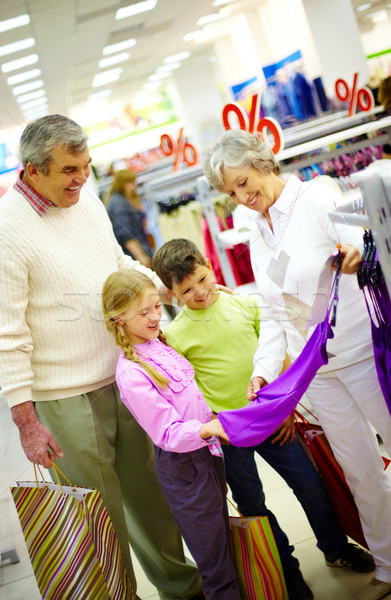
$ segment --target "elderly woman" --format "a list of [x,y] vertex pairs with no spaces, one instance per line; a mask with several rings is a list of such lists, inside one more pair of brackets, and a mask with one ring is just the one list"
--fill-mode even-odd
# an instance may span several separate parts
[[[342,274],[356,273],[360,260],[359,247],[362,243],[362,229],[333,224],[327,215],[342,198],[332,187],[315,180],[303,183],[293,175],[286,181],[279,177],[280,168],[269,146],[255,135],[241,130],[229,130],[207,154],[204,161],[204,172],[212,187],[229,195],[237,205],[242,205],[253,211],[255,227],[250,245],[251,259],[257,286],[263,298],[263,308],[258,349],[254,358],[254,371],[248,390],[249,401],[255,398],[255,392],[278,377],[281,372],[286,351],[294,361],[305,345],[309,332],[306,326],[316,294],[319,276],[329,256],[335,252],[337,244],[341,244]],[[334,339],[328,341],[329,362],[321,368],[307,391],[307,395],[325,431],[338,461],[342,467],[358,507],[365,537],[376,563],[376,576],[358,595],[357,600],[378,600],[391,592],[391,484],[384,470],[377,439],[369,422],[380,434],[388,451],[391,451],[391,420],[377,378],[374,360],[369,318],[362,293],[354,276],[342,275],[339,288],[339,301]],[[288,441],[292,420],[288,418],[282,425]]]

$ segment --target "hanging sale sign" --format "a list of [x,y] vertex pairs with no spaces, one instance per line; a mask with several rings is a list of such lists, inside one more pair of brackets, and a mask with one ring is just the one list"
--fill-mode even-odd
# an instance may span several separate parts
[[251,103],[249,113],[238,103],[234,102],[224,106],[222,113],[223,124],[226,130],[234,128],[232,125],[233,118],[238,123],[240,129],[259,134],[265,142],[269,144],[274,154],[277,154],[284,149],[284,137],[282,128],[274,118],[270,117],[266,117],[259,119],[261,95],[255,94],[251,98]]
[[189,167],[195,165],[198,160],[198,154],[195,148],[192,144],[186,142],[183,133],[183,126],[180,130],[179,135],[177,140],[173,139],[169,134],[162,134],[160,141],[160,147],[163,153],[167,156],[174,156],[173,170],[177,172],[183,160]]
[[374,97],[372,91],[366,86],[358,88],[357,82],[358,80],[358,72],[354,73],[352,86],[349,85],[345,79],[340,78],[335,81],[335,90],[337,98],[342,102],[349,102],[349,116],[353,116],[358,108],[363,112],[365,112],[373,110],[375,103]]

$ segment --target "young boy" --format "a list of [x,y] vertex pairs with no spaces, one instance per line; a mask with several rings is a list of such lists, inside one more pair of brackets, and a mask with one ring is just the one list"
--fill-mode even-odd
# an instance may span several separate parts
[[[211,264],[190,240],[174,239],[164,244],[153,257],[153,268],[169,291],[183,308],[173,321],[165,328],[166,341],[191,362],[195,371],[195,378],[207,402],[214,412],[241,407],[248,403],[246,392],[253,370],[252,360],[258,345],[259,326],[261,310],[255,297],[227,293],[217,290]],[[267,461],[285,480],[300,501],[317,539],[317,545],[323,552],[328,566],[347,566],[358,572],[370,572],[376,567],[370,554],[349,543],[337,525],[332,507],[318,474],[295,436],[291,419],[287,419],[278,431],[257,447],[241,448],[230,445],[223,446],[227,481],[239,510],[245,516],[268,516],[280,555],[290,600],[310,600],[314,597],[299,569],[299,562],[293,555],[294,548],[280,527],[275,516],[266,506],[264,493],[255,462],[255,451]]]

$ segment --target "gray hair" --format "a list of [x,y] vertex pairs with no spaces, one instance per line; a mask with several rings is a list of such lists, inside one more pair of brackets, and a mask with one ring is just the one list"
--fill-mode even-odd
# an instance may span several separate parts
[[220,141],[218,142],[207,152],[203,161],[203,170],[206,177],[213,188],[220,192],[224,192],[223,174],[224,168],[242,167],[247,168],[252,167],[258,170],[262,175],[266,175],[272,172],[277,175],[281,172],[281,168],[270,147],[266,142],[264,142],[256,135],[240,129],[232,129],[225,132]]
[[57,114],[42,117],[29,123],[22,134],[20,142],[20,157],[24,170],[29,162],[33,164],[45,175],[49,174],[50,164],[53,159],[51,152],[54,148],[60,146],[71,153],[78,154],[84,151],[87,146],[88,137],[82,128],[74,121],[64,116]]

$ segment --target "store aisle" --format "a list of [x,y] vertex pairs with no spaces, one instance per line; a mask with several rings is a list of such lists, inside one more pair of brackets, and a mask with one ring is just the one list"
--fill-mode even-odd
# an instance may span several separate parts
[[[295,553],[301,564],[302,571],[306,580],[312,589],[316,600],[354,600],[357,593],[371,578],[370,574],[356,574],[348,570],[327,567],[320,551],[316,548],[314,536],[303,511],[292,492],[281,478],[261,459],[257,456],[258,466],[267,496],[268,507],[276,514],[281,525],[296,548]],[[18,519],[8,487],[18,480],[30,480],[35,478],[32,467],[25,457],[20,446],[18,432],[12,421],[4,399],[0,397],[0,462],[1,466],[0,481],[0,551],[14,546],[20,558],[19,563],[13,565],[4,563],[0,568],[0,599],[5,600],[41,600],[26,550]],[[135,566],[139,588],[138,592],[141,600],[158,600],[156,589],[149,583],[135,560]]]

